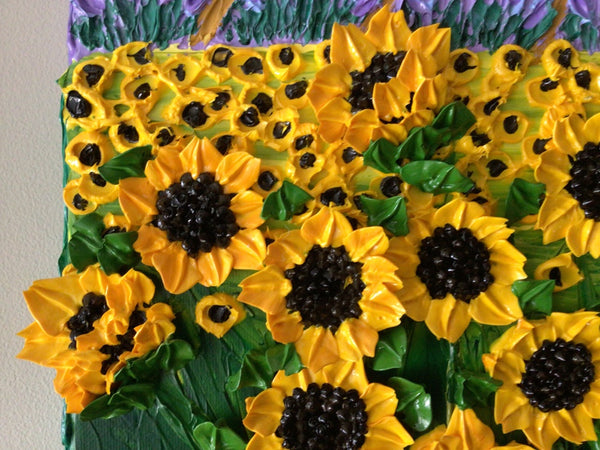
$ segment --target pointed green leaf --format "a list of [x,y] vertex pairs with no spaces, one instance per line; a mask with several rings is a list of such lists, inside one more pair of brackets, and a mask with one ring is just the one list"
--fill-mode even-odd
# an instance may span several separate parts
[[531,319],[537,319],[549,315],[552,311],[552,295],[555,284],[554,280],[516,280],[512,286],[512,292],[518,297],[520,306],[525,316]]
[[368,217],[368,226],[381,226],[396,236],[405,235],[408,233],[408,218],[405,200],[402,196],[397,196],[381,200],[362,195],[360,201],[364,212]]
[[402,167],[401,176],[406,183],[419,187],[422,191],[435,194],[454,192],[465,192],[472,188],[474,182],[467,177],[463,176],[457,168],[451,165],[441,161],[430,160],[428,161],[414,161],[409,163]]
[[80,414],[80,418],[85,421],[96,419],[107,419],[119,416],[125,414],[135,408],[143,410],[150,408],[154,402],[155,398],[155,388],[153,384],[143,383],[121,387],[114,393],[110,395],[104,395],[88,404]]
[[600,259],[594,259],[591,255],[587,254],[583,256],[576,258],[575,261],[581,272],[584,278],[577,286],[577,291],[579,299],[579,306],[589,310],[597,307],[600,303]]
[[508,220],[509,224],[511,224],[530,214],[537,214],[540,207],[540,199],[545,190],[545,185],[541,183],[533,183],[517,177],[511,184],[506,201],[506,211],[505,215]]
[[118,184],[120,179],[131,177],[143,177],[146,164],[152,157],[152,146],[148,145],[146,146],[133,148],[115,156],[102,166],[98,167],[99,172],[106,181],[113,184]]
[[217,426],[211,422],[204,422],[193,429],[193,435],[197,442],[203,450],[244,450],[246,447],[246,443],[234,432],[230,428],[223,426]]
[[397,377],[393,377],[388,380],[388,385],[395,390],[398,401],[398,405],[396,411],[404,416],[402,423],[417,431],[423,431],[427,429],[432,421],[431,396],[425,390],[422,385],[414,383],[403,378]]
[[261,213],[261,217],[264,219],[272,218],[278,220],[289,220],[295,214],[299,213],[303,208],[306,202],[313,198],[310,194],[286,180],[284,180],[280,189],[275,192],[270,193],[265,199]]
[[133,245],[137,238],[137,232],[131,231],[132,232],[112,233],[105,235],[102,248],[98,251],[97,258],[103,270],[108,274],[117,273],[135,266],[141,261],[140,255],[133,249]]
[[382,371],[392,369],[402,369],[405,361],[407,349],[407,337],[405,329],[398,326],[380,333],[378,342],[376,346],[375,355],[372,359],[372,368],[377,371]]
[[378,140],[371,142],[368,148],[363,155],[363,163],[380,171],[386,173],[399,173],[400,168],[397,162],[400,156],[400,151],[398,147],[384,138],[377,139]]

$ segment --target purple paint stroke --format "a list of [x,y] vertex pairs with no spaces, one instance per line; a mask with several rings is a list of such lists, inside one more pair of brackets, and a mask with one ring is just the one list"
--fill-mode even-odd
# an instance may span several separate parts
[[375,11],[381,7],[382,0],[357,0],[351,12],[355,16],[359,17],[363,17]]
[[600,27],[600,3],[596,0],[569,0],[567,4],[568,10],[567,12],[580,16],[582,19],[582,23],[591,23],[595,27]]

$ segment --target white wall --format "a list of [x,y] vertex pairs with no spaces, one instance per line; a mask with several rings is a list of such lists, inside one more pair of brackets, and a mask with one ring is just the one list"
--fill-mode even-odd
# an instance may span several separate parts
[[52,388],[53,370],[14,358],[22,346],[22,339],[14,335],[32,321],[21,294],[36,279],[58,276],[57,262],[62,246],[63,212],[61,194],[62,169],[61,152],[61,129],[59,121],[60,91],[55,81],[67,67],[66,37],[68,14],[68,0],[0,0],[0,209],[0,228],[2,232],[0,247],[0,439],[2,449],[61,449],[62,401]]

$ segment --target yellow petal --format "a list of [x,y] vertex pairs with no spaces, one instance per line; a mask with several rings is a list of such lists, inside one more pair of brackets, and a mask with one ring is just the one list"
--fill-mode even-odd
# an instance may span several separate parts
[[319,121],[319,134],[322,139],[329,143],[333,143],[343,138],[347,130],[347,123],[352,119],[350,104],[343,98],[336,97],[326,103],[318,110],[317,117]]
[[129,315],[137,306],[141,306],[144,303],[150,303],[154,295],[155,289],[154,283],[147,277],[141,273],[131,269],[123,276],[118,278],[116,283],[110,283],[106,289],[106,301],[109,308],[115,311],[116,314]]
[[388,417],[381,419],[377,424],[370,427],[367,433],[365,442],[360,450],[379,450],[384,449],[388,450],[402,449],[413,443],[413,439],[400,423],[395,417]]
[[70,339],[67,333],[56,336],[50,336],[46,334],[38,323],[34,322],[17,334],[26,340],[23,349],[18,353],[17,358],[27,360],[45,366],[52,366],[52,361],[62,352],[67,351],[70,343]]
[[412,277],[410,278],[403,278],[403,288],[396,292],[396,295],[406,310],[407,315],[414,320],[419,321],[423,321],[427,317],[430,306],[433,301],[430,296],[426,286],[422,283],[418,277]]
[[346,236],[343,241],[343,244],[351,259],[355,262],[365,257],[372,256],[379,256],[384,254],[387,250],[389,245],[389,241],[382,227],[365,227],[353,231]]
[[273,434],[279,425],[283,408],[284,393],[278,389],[269,388],[262,392],[247,402],[247,414],[243,421],[244,426],[262,436],[267,436]]
[[411,34],[411,30],[406,23],[403,10],[391,14],[388,3],[377,11],[370,20],[366,36],[376,46],[379,51],[396,53],[399,50],[406,49],[407,42]]
[[559,150],[562,152],[572,156],[583,149],[585,143],[584,120],[578,115],[572,114],[567,117],[559,120],[555,124],[553,135],[553,140]]
[[159,273],[166,289],[173,294],[178,294],[187,291],[198,282],[198,269],[196,261],[188,256],[186,252],[176,243],[173,243],[161,251],[153,254],[151,258],[152,264]]
[[398,400],[395,391],[391,388],[378,383],[370,383],[361,397],[366,404],[367,420],[367,424],[369,428],[385,418],[394,416]]
[[359,319],[346,319],[339,327],[335,334],[335,338],[339,351],[340,358],[349,361],[359,361],[364,355],[369,356],[374,356],[375,347],[378,340],[378,332],[366,323]]
[[[416,246],[411,241],[405,237],[395,237],[390,240],[390,245],[386,257],[390,259],[398,268],[397,271],[397,275],[402,279],[416,276],[416,269],[420,261],[420,260],[417,254],[418,251]],[[414,231],[411,227],[411,233]]]
[[87,293],[82,290],[79,283],[79,276],[74,274],[58,278],[39,280],[35,281],[29,289],[23,293],[28,308],[31,314],[39,324],[45,333],[52,336],[57,336],[63,332],[66,328],[66,323],[73,315],[77,314],[82,304],[82,296]]
[[471,321],[471,317],[469,313],[469,305],[463,301],[455,299],[452,295],[447,295],[445,299],[441,300],[432,300],[426,317],[425,322],[430,330],[438,339],[443,338],[453,343],[460,337]]
[[488,248],[492,246],[497,240],[506,240],[514,231],[506,226],[506,219],[499,217],[482,216],[473,220],[469,226],[475,237],[485,243]]
[[348,128],[343,138],[354,148],[360,152],[364,151],[368,148],[370,141],[373,141],[374,130],[380,127],[381,123],[375,111],[370,109],[365,109],[353,115],[348,124]]
[[362,265],[362,273],[361,278],[367,285],[370,284],[382,283],[390,290],[395,292],[403,286],[402,281],[396,275],[398,267],[386,258],[379,256],[371,256],[361,260]]
[[503,240],[496,242],[493,246],[489,247],[491,268],[490,272],[494,277],[494,284],[498,284],[508,286],[512,285],[515,280],[526,278],[526,274],[523,269],[525,258],[518,250],[507,241]]
[[515,429],[530,426],[527,422],[509,424],[504,422],[506,419],[521,410],[525,410],[526,412],[530,412],[531,408],[529,404],[529,400],[521,393],[519,388],[513,385],[511,388],[507,387],[505,381],[505,385],[500,387],[496,393],[495,400],[495,409],[494,413],[496,423],[503,424],[503,432],[507,433]]
[[194,178],[196,178],[202,173],[206,172],[215,173],[223,157],[219,152],[207,138],[199,139],[194,137],[180,154],[182,167],[191,173]]
[[285,309],[283,309],[275,314],[267,314],[267,327],[271,333],[274,340],[285,344],[295,342],[299,339],[303,331],[303,327],[301,323],[301,314],[297,311],[292,312]]
[[169,242],[165,232],[151,225],[143,225],[138,231],[138,236],[133,246],[135,250],[141,254],[143,263],[147,265],[152,265],[152,256],[155,254],[164,250],[168,247],[175,244]]
[[423,58],[424,64],[426,68],[426,75],[431,78],[448,64],[450,49],[450,28],[439,28],[439,24],[433,24],[428,26],[417,28],[411,35],[407,43],[407,48],[416,50]]
[[377,51],[376,47],[367,39],[359,28],[352,24],[346,26],[342,26],[337,23],[333,25],[331,41],[331,63],[340,65],[349,73],[356,70],[363,72]]
[[236,223],[242,228],[246,228],[253,229],[258,227],[265,221],[260,216],[263,204],[263,200],[260,195],[252,191],[244,191],[235,195],[232,199],[230,205],[230,210],[236,215]]
[[339,358],[339,354],[335,337],[328,328],[311,326],[305,329],[300,339],[295,344],[296,350],[300,357],[303,364],[310,370],[314,372],[326,365],[334,362]]
[[226,248],[233,258],[233,268],[245,270],[258,270],[262,268],[266,253],[266,248],[264,238],[261,232],[255,229],[252,230],[244,229],[231,238],[230,245]]
[[304,240],[299,230],[293,230],[284,234],[267,247],[267,256],[265,260],[265,264],[274,264],[282,270],[286,270],[298,265],[302,264],[305,260],[306,255],[311,248],[313,244]]
[[398,79],[394,78],[386,83],[376,83],[374,87],[372,96],[375,109],[379,118],[388,121],[404,117],[409,113],[405,106],[411,102],[410,90]]
[[383,284],[376,284],[374,285],[368,285],[363,291],[363,297],[359,303],[363,312],[359,318],[364,321],[377,331],[380,331],[398,325],[402,316],[406,311],[396,296],[391,293]]
[[550,417],[552,425],[560,436],[571,442],[579,444],[585,441],[593,441],[597,439],[592,420],[587,414],[584,407],[580,405],[571,410],[562,409],[558,411],[554,411],[550,413]]
[[433,222],[433,227],[442,227],[446,224],[449,224],[458,229],[469,226],[475,219],[484,215],[485,213],[484,209],[478,204],[474,202],[468,202],[460,198],[458,198],[448,203],[436,211],[434,215]]
[[549,414],[540,414],[535,417],[535,421],[531,425],[531,426],[523,430],[528,439],[534,446],[543,450],[550,450],[555,441],[559,438],[559,434],[552,425],[550,419]]
[[273,434],[264,437],[256,433],[252,438],[247,445],[246,450],[280,450],[282,447],[283,438],[278,438]]
[[356,389],[361,397],[363,396],[369,385],[365,372],[362,360],[354,362],[345,361],[340,359],[334,363],[323,367],[320,371],[315,374],[315,382],[322,383],[329,383],[335,386],[339,386],[347,390],[352,389]]
[[146,167],[144,172],[149,182],[153,185],[156,190],[166,190],[172,183],[179,181],[181,175],[187,171],[187,169],[181,166],[180,153],[177,149],[161,149],[158,153],[156,158],[147,162]]
[[560,291],[568,288],[576,284],[583,279],[576,264],[574,262],[571,253],[563,253],[540,264],[535,270],[533,278],[540,280],[546,280],[550,279],[550,272],[555,269],[559,271],[559,281],[557,281],[554,288],[554,292]]
[[119,203],[124,215],[131,224],[136,225],[143,225],[151,221],[153,217],[158,212],[156,208],[157,191],[155,189],[146,178],[136,178],[132,177],[119,180]]
[[238,301],[245,303],[258,308],[270,314],[275,314],[285,308],[285,297],[291,290],[291,282],[283,276],[282,270],[272,265],[244,279],[240,284],[242,290],[238,297]]
[[321,209],[318,213],[306,221],[301,228],[302,237],[308,242],[314,243],[324,247],[330,246],[337,247],[341,245],[348,234],[352,232],[352,227],[346,218],[340,213],[328,207]]
[[307,95],[315,111],[319,111],[330,101],[335,98],[341,99],[347,97],[349,93],[349,87],[352,82],[349,72],[344,69],[341,65],[335,64],[330,64],[315,74],[315,79],[308,90]]
[[491,429],[479,420],[475,413],[472,409],[461,410],[460,408],[455,407],[451,416],[446,433],[447,436],[458,436],[462,442],[462,448],[467,449],[491,449],[495,443],[494,435]]
[[208,253],[200,253],[196,260],[197,264],[198,282],[205,286],[220,286],[227,278],[231,272],[234,263],[234,259],[231,253],[226,249],[215,247]]
[[249,188],[257,181],[260,169],[260,159],[254,157],[244,152],[235,152],[225,156],[216,169],[216,179],[224,188],[225,193],[236,193]]
[[519,305],[518,298],[512,293],[510,284],[504,286],[493,283],[486,291],[481,293],[478,297],[470,302],[468,310],[473,319],[480,323],[491,325],[507,325],[519,319],[523,315]]
[[[206,331],[220,338],[232,327],[236,324],[242,321],[245,317],[245,311],[242,305],[235,300],[232,296],[224,293],[217,293],[203,298],[196,304],[195,313],[196,322]],[[210,309],[214,306],[226,307],[229,312],[228,318],[223,321],[219,322],[213,321],[210,315]]]

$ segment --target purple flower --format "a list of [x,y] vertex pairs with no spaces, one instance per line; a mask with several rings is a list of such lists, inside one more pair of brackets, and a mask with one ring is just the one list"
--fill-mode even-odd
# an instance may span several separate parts
[[105,0],[71,0],[71,9],[80,13],[77,15],[96,16],[100,15],[103,13],[105,6]]

